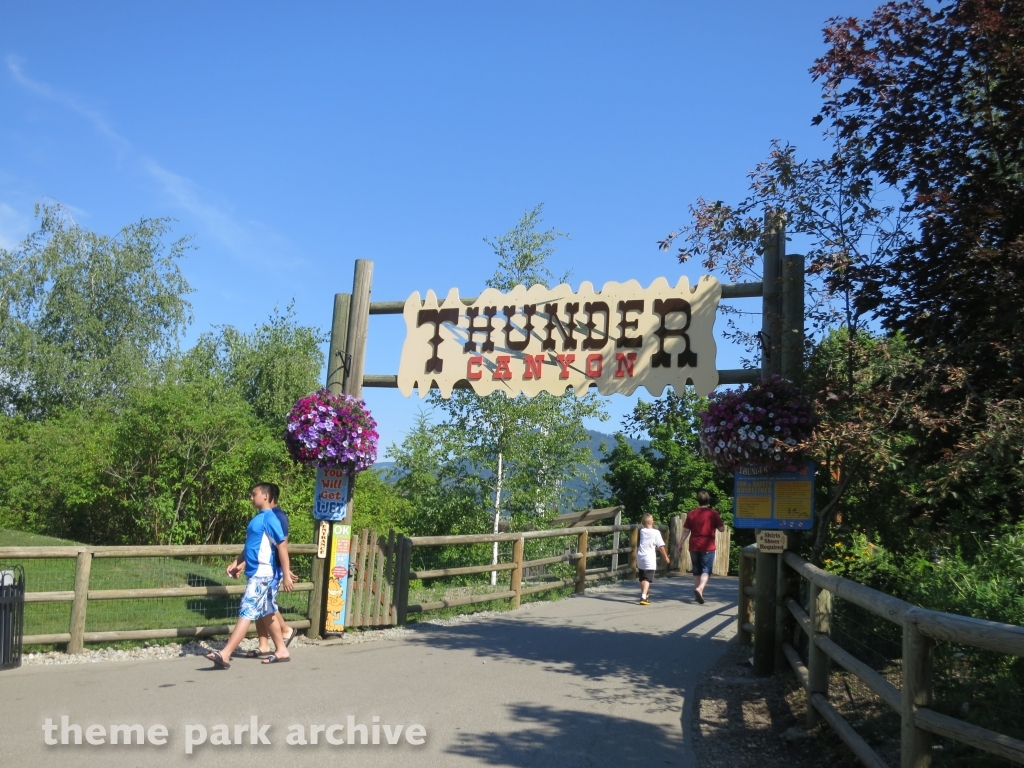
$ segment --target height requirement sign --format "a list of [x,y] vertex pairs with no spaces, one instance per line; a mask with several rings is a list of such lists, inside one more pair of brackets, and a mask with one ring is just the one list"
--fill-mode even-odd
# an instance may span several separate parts
[[607,282],[599,292],[587,281],[575,292],[565,283],[554,288],[517,286],[507,293],[488,288],[469,307],[462,302],[455,288],[440,302],[431,290],[422,301],[417,291],[407,299],[404,310],[407,332],[398,373],[398,388],[408,398],[416,388],[423,398],[434,382],[446,399],[458,381],[467,381],[477,394],[485,395],[495,391],[533,396],[543,391],[560,395],[571,386],[580,397],[594,384],[601,394],[630,394],[643,385],[653,396],[660,396],[667,385],[681,388],[689,379],[701,394],[711,393],[718,384],[715,343],[712,332],[721,292],[720,282],[706,275],[692,288],[685,276],[673,288],[664,277],[656,279],[646,290],[635,280],[624,283]]

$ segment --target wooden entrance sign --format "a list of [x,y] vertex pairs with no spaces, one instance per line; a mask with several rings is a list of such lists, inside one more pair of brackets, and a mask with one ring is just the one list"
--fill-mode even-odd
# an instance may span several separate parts
[[693,288],[684,276],[672,287],[665,278],[658,278],[645,289],[634,279],[625,283],[607,282],[599,292],[587,281],[575,292],[565,283],[554,288],[517,286],[507,293],[488,288],[467,307],[454,287],[441,302],[431,290],[422,301],[417,291],[408,298],[403,311],[407,329],[397,380],[399,390],[408,397],[417,388],[422,398],[435,385],[446,399],[458,382],[466,381],[479,396],[501,391],[511,396],[522,394],[533,397],[543,391],[559,395],[571,386],[580,397],[594,384],[602,395],[631,394],[642,385],[654,396],[660,396],[666,386],[681,387],[691,381],[699,393],[711,393],[719,383],[713,327],[723,286],[714,278],[706,275]]

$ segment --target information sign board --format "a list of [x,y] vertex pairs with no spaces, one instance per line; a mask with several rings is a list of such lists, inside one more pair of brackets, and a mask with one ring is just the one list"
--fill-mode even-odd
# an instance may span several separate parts
[[349,473],[339,468],[318,468],[315,483],[313,516],[315,520],[344,521],[346,517],[349,485]]
[[330,561],[331,569],[327,585],[325,632],[344,632],[345,608],[348,596],[351,536],[351,526],[334,523],[333,526],[330,553]]
[[316,555],[318,559],[325,559],[327,554],[330,530],[330,523],[327,521],[320,521],[318,528],[317,539],[317,553]]
[[756,537],[757,545],[759,552],[766,554],[782,554],[785,550],[787,540],[787,536],[785,532],[780,530],[759,530]]
[[795,472],[769,474],[753,468],[735,472],[734,509],[734,527],[779,530],[810,530],[813,526],[814,496],[814,464],[809,462]]

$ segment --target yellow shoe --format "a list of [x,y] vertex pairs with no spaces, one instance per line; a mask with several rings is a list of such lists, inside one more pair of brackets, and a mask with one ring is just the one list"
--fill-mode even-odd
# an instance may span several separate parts
[[645,598],[641,598],[639,602],[640,605],[650,605],[650,603],[649,599]]

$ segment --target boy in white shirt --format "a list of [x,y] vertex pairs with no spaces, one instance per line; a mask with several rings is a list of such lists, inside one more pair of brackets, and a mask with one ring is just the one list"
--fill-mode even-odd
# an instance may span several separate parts
[[670,561],[662,535],[654,526],[653,516],[645,513],[642,518],[642,527],[639,532],[639,537],[637,555],[637,565],[641,590],[640,605],[649,605],[649,589],[651,581],[653,581],[657,564],[657,553],[660,552],[667,565]]

